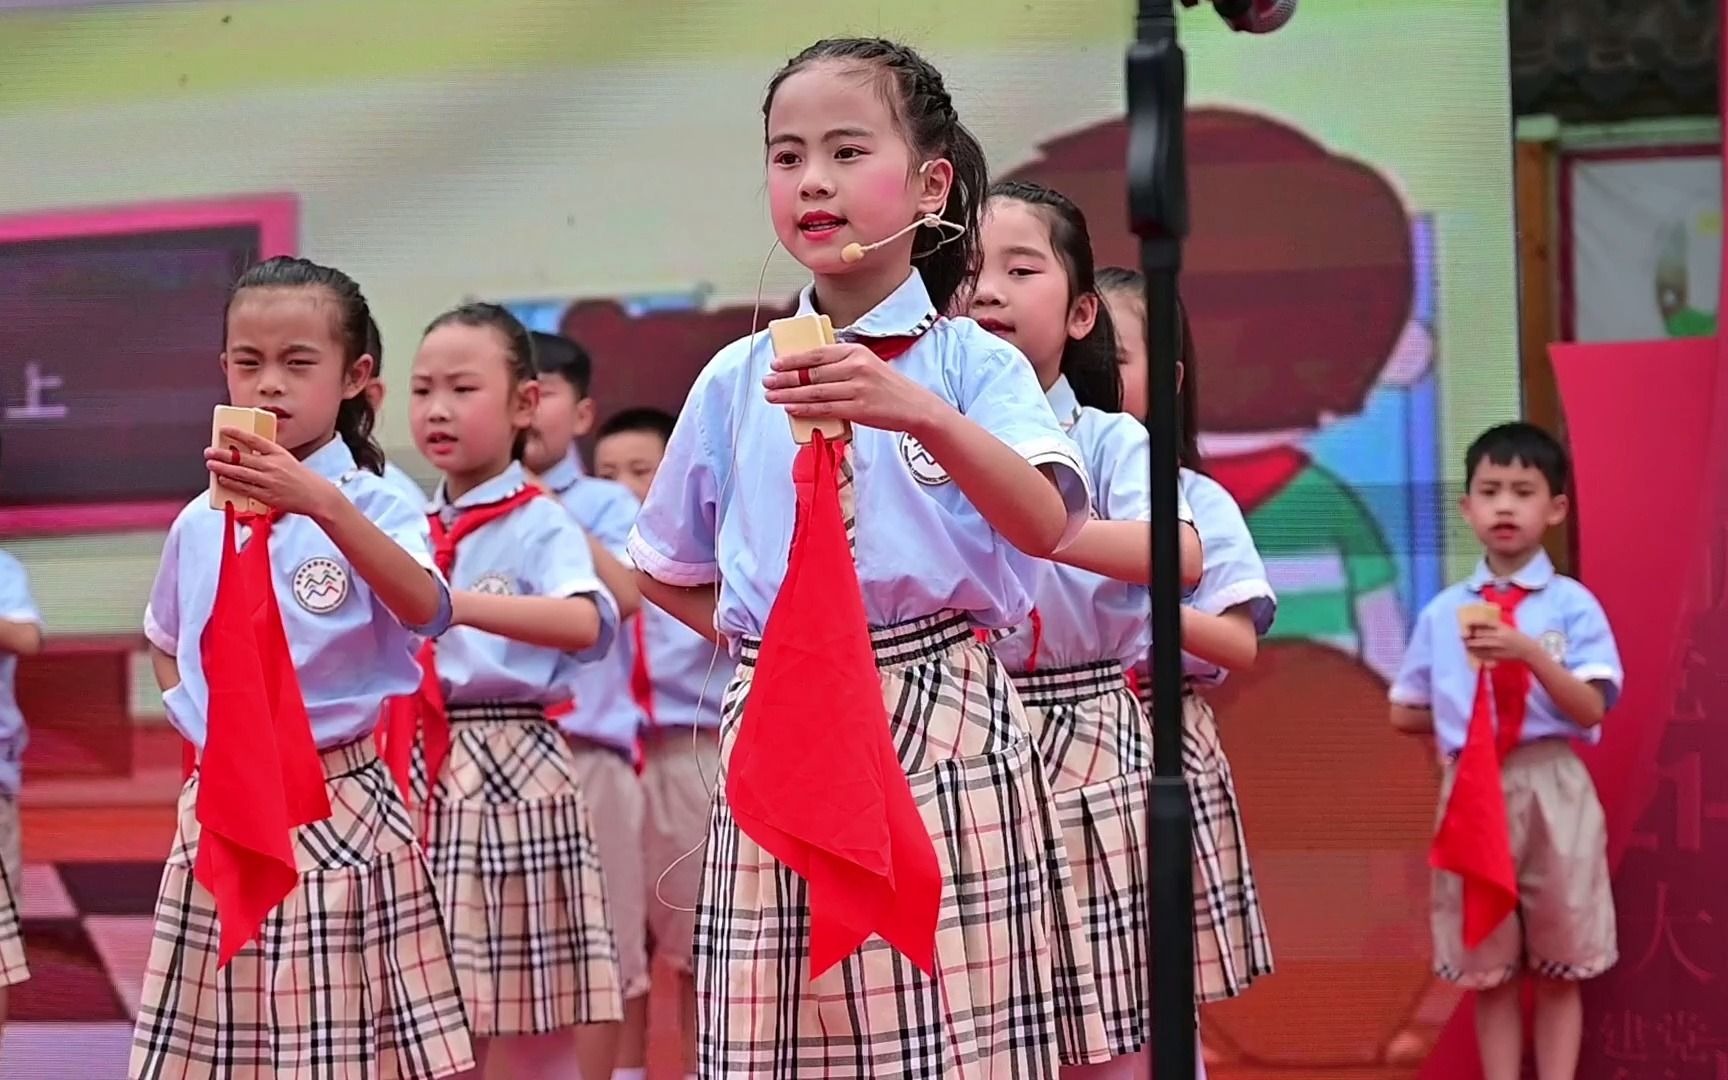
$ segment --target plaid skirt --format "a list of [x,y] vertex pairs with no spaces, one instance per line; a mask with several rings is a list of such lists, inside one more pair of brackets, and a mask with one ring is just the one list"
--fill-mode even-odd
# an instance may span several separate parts
[[29,973],[25,958],[18,903],[19,890],[22,878],[22,867],[18,810],[15,797],[0,795],[0,988],[28,980]]
[[1096,1057],[1130,1055],[1144,1044],[1151,1024],[1147,831],[1152,757],[1148,725],[1118,663],[1108,661],[1073,668],[1014,675],[1012,682],[1024,701],[1029,724],[1045,768],[1083,916],[1072,947],[1089,955],[1107,1041]]
[[[893,739],[941,865],[944,887],[939,917],[935,977],[927,977],[876,936],[820,978],[809,975],[806,884],[742,833],[727,810],[722,775],[711,824],[694,939],[699,1008],[699,1064],[703,1077],[854,1078],[1055,1077],[1059,1052],[1099,1045],[1104,1039],[1088,960],[1071,952],[1079,915],[1064,851],[1019,701],[992,651],[977,641],[964,616],[949,612],[872,632]],[[722,770],[730,755],[749,690],[758,643],[746,640],[739,670],[723,701]]]
[[[1190,693],[1184,697],[1183,762],[1190,789],[1194,852],[1196,996],[1208,1004],[1240,995],[1253,981],[1274,971],[1269,935],[1252,870],[1231,768],[1222,747],[1213,711],[1204,698]],[[1149,683],[1143,683],[1141,700],[1150,715]]]
[[452,745],[436,789],[428,797],[423,756],[415,750],[412,775],[417,805],[425,808],[427,854],[471,1027],[478,1037],[540,1033],[584,1023],[614,1021],[623,1018],[619,974],[600,861],[587,808],[577,783],[573,753],[538,705],[491,704],[451,707]]
[[178,833],[164,871],[130,1062],[132,1080],[211,1078],[245,1080],[432,1080],[472,1067],[473,1053],[448,942],[425,863],[393,781],[369,738],[321,752],[332,813],[325,821],[297,829],[294,842],[302,881],[265,921],[260,936],[218,971],[218,931],[213,899],[192,877],[200,830],[196,817],[197,772],[187,780],[180,795]]

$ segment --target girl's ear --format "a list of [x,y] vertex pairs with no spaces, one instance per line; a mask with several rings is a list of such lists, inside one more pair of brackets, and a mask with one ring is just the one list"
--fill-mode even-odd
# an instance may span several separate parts
[[946,157],[923,162],[918,171],[918,210],[920,214],[941,214],[946,206],[954,178],[954,166]]
[[373,372],[376,366],[374,358],[369,354],[364,354],[347,368],[344,378],[343,398],[348,399],[356,397],[366,390],[373,381]]
[[1086,293],[1077,298],[1071,308],[1067,324],[1067,335],[1074,340],[1080,340],[1090,333],[1097,321],[1099,297],[1094,293]]

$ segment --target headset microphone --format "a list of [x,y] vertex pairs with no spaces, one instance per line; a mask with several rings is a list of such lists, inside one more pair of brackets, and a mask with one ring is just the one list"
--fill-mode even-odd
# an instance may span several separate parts
[[937,247],[965,233],[965,226],[948,221],[933,213],[923,215],[903,228],[883,239],[869,244],[849,243],[841,249],[841,260],[848,264],[855,264],[871,252],[892,243],[909,232],[921,227],[929,227],[951,233],[938,241]]

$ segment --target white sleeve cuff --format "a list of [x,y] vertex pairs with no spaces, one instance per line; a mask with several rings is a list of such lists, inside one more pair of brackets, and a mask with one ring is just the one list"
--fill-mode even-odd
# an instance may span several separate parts
[[662,583],[680,587],[696,587],[713,584],[719,580],[719,569],[716,563],[685,563],[667,557],[651,546],[637,530],[633,529],[626,544],[626,553],[635,567]]
[[1071,544],[1091,517],[1092,496],[1091,483],[1083,464],[1071,450],[1065,440],[1049,437],[1015,444],[1012,448],[1030,464],[1039,468],[1051,465],[1056,486],[1063,500],[1066,516],[1065,528],[1054,550],[1059,551]]
[[1236,606],[1258,600],[1274,601],[1274,593],[1269,583],[1262,579],[1246,579],[1205,594],[1203,603],[1194,603],[1190,605],[1204,614],[1220,615]]
[[172,656],[177,655],[177,638],[160,624],[155,617],[152,609],[147,606],[143,620],[143,629],[146,639],[157,648]]
[[594,602],[599,610],[600,628],[595,642],[589,647],[569,654],[579,662],[587,663],[603,659],[610,651],[615,641],[620,621],[616,599],[600,580],[591,577],[587,578],[578,577],[572,579],[560,588],[551,591],[546,595],[562,598],[573,598],[584,597]]
[[43,626],[43,620],[39,612],[32,608],[23,608],[14,611],[0,612],[0,621],[4,621],[22,624],[29,624],[39,626]]
[[1388,699],[1392,704],[1408,708],[1425,709],[1431,708],[1431,700],[1430,696],[1406,684],[1395,683],[1389,688]]

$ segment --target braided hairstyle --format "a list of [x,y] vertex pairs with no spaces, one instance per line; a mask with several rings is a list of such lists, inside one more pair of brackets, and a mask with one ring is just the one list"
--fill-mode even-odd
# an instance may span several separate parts
[[[352,369],[362,356],[377,355],[371,351],[376,344],[376,326],[365,298],[356,282],[343,272],[299,258],[277,256],[246,269],[233,286],[226,309],[230,312],[243,293],[252,289],[318,289],[327,293],[335,308],[334,329],[342,347],[346,371]],[[381,476],[386,456],[372,434],[377,417],[368,395],[360,393],[341,401],[334,426],[359,466]],[[224,342],[226,350],[226,312]]]
[[975,277],[981,261],[978,214],[989,182],[983,147],[959,119],[941,73],[910,47],[880,38],[837,38],[820,40],[794,56],[770,79],[763,105],[764,128],[777,90],[789,76],[822,62],[837,62],[874,70],[880,77],[880,87],[908,144],[924,159],[945,158],[953,165],[954,177],[941,217],[964,228],[964,233],[951,236],[938,229],[923,226],[915,232],[914,261],[936,310],[945,313],[961,290]]

